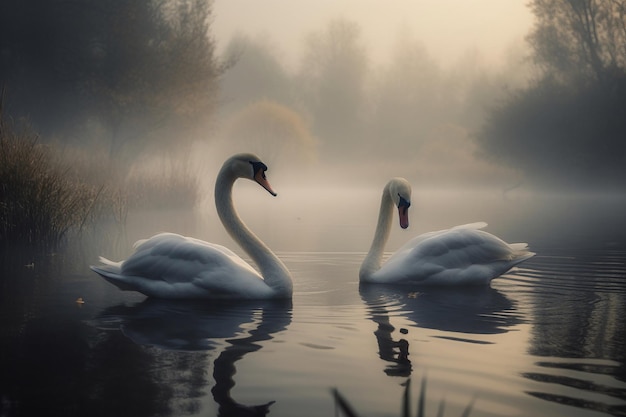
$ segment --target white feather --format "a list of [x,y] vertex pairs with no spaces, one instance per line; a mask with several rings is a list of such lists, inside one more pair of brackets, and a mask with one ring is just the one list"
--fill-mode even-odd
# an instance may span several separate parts
[[534,256],[525,243],[508,244],[499,238],[480,229],[488,225],[484,222],[479,222],[457,226],[450,229],[424,233],[412,239],[395,252],[383,265],[382,254],[389,234],[394,198],[396,193],[409,202],[411,192],[409,183],[403,179],[392,179],[386,186],[382,197],[380,213],[374,240],[368,254],[362,264],[360,274],[360,282],[394,284],[427,285],[460,285],[487,284],[493,279],[503,274],[519,263]]
[[256,155],[238,154],[227,160],[221,170],[215,185],[216,205],[222,222],[231,235],[259,266],[260,273],[229,249],[223,246],[172,233],[162,233],[147,239],[137,241],[134,246],[135,251],[126,261],[116,262],[100,257],[101,266],[91,266],[91,269],[121,289],[138,291],[148,296],[161,298],[176,299],[208,298],[247,299],[288,298],[293,294],[291,276],[284,265],[240,220],[232,204],[232,186],[237,178],[254,179],[253,162],[260,162]]

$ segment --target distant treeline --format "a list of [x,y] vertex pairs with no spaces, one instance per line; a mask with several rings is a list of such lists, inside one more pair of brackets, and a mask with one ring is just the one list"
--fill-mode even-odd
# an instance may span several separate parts
[[528,38],[533,49],[533,58],[542,71],[540,77],[528,86],[510,95],[494,109],[478,136],[483,152],[490,157],[519,169],[536,182],[563,187],[587,187],[625,190],[626,182],[626,0],[577,0],[541,1],[537,0],[530,3],[537,20],[535,26]]
[[347,19],[337,19],[307,37],[295,66],[286,65],[272,39],[242,35],[235,36],[218,59],[211,33],[212,4],[204,0],[156,0],[51,2],[43,0],[4,0],[0,17],[0,81],[7,87],[6,111],[15,116],[27,116],[37,130],[64,143],[101,146],[115,159],[129,159],[146,149],[177,149],[199,135],[215,141],[213,121],[220,120],[220,139],[271,152],[289,148],[291,155],[300,153],[329,161],[369,162],[376,160],[389,165],[418,167],[423,163],[456,165],[448,156],[478,153],[487,159],[520,172],[531,182],[559,186],[572,185],[625,184],[625,113],[626,0],[577,0],[533,1],[529,4],[537,20],[528,38],[530,50],[512,47],[505,65],[493,69],[475,52],[469,52],[450,68],[441,68],[421,42],[412,38],[409,28],[401,29],[387,61],[376,64],[369,55],[359,25]]

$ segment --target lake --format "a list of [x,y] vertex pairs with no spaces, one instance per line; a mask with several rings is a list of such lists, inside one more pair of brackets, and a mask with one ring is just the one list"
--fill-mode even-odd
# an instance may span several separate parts
[[294,296],[290,302],[172,302],[146,299],[142,294],[120,291],[87,269],[101,254],[116,260],[127,256],[134,241],[166,229],[236,248],[219,225],[210,204],[191,214],[158,211],[131,214],[123,231],[85,237],[56,252],[11,248],[2,250],[0,308],[0,416],[227,416],[254,415],[323,417],[339,415],[331,390],[336,388],[361,416],[399,416],[404,386],[410,378],[413,414],[423,379],[426,383],[426,415],[436,415],[443,401],[445,416],[460,416],[470,403],[472,416],[626,416],[626,198],[617,196],[586,196],[522,193],[505,195],[495,191],[415,191],[409,230],[394,230],[387,248],[390,252],[418,233],[481,220],[489,222],[487,230],[511,242],[526,241],[538,255],[491,283],[490,287],[431,289],[358,285],[358,269],[372,238],[380,191],[363,189],[336,189],[307,194],[286,189],[276,199],[243,187],[236,190],[236,205],[244,221],[278,253],[294,276]]

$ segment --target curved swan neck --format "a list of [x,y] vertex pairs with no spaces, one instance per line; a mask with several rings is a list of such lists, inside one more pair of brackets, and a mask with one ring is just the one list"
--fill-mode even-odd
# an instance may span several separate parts
[[242,222],[233,205],[232,194],[233,185],[238,176],[231,171],[228,166],[224,166],[218,175],[215,186],[215,203],[220,219],[228,233],[251,258],[257,265],[266,284],[280,295],[290,296],[292,291],[292,283],[290,275],[287,269],[280,259]]
[[381,268],[382,260],[385,246],[390,234],[392,222],[393,209],[394,205],[389,192],[389,184],[387,184],[382,193],[381,201],[377,225],[373,241],[368,253],[361,266],[359,275],[362,279],[369,276]]

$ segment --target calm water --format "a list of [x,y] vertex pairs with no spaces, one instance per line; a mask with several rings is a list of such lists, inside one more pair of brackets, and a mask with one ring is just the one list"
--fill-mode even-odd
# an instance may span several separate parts
[[[375,207],[350,212],[351,197],[325,209],[336,213],[323,219],[317,215],[324,206],[319,200],[308,200],[295,215],[288,197],[286,210],[270,199],[266,216],[256,218],[244,203],[241,216],[275,249],[296,278],[291,303],[176,303],[145,299],[141,294],[121,292],[86,269],[99,252],[116,259],[128,253],[128,245],[135,239],[157,231],[146,214],[132,218],[122,241],[97,250],[86,244],[58,254],[11,250],[3,252],[0,303],[0,416],[239,416],[265,405],[271,416],[333,416],[337,413],[330,390],[336,387],[363,416],[399,416],[404,382],[411,377],[413,402],[417,400],[421,378],[427,378],[427,415],[436,415],[441,400],[445,401],[445,416],[457,416],[474,400],[471,416],[626,416],[626,239],[624,199],[595,198],[589,206],[571,197],[502,199],[498,194],[470,204],[456,196],[433,195],[415,203],[410,232],[394,231],[388,250],[419,232],[476,220],[490,221],[489,230],[511,241],[528,241],[539,255],[484,288],[432,290],[368,286],[360,289],[357,272],[374,229],[378,191],[357,196]],[[160,226],[232,246],[213,219],[195,220],[170,213]]]

